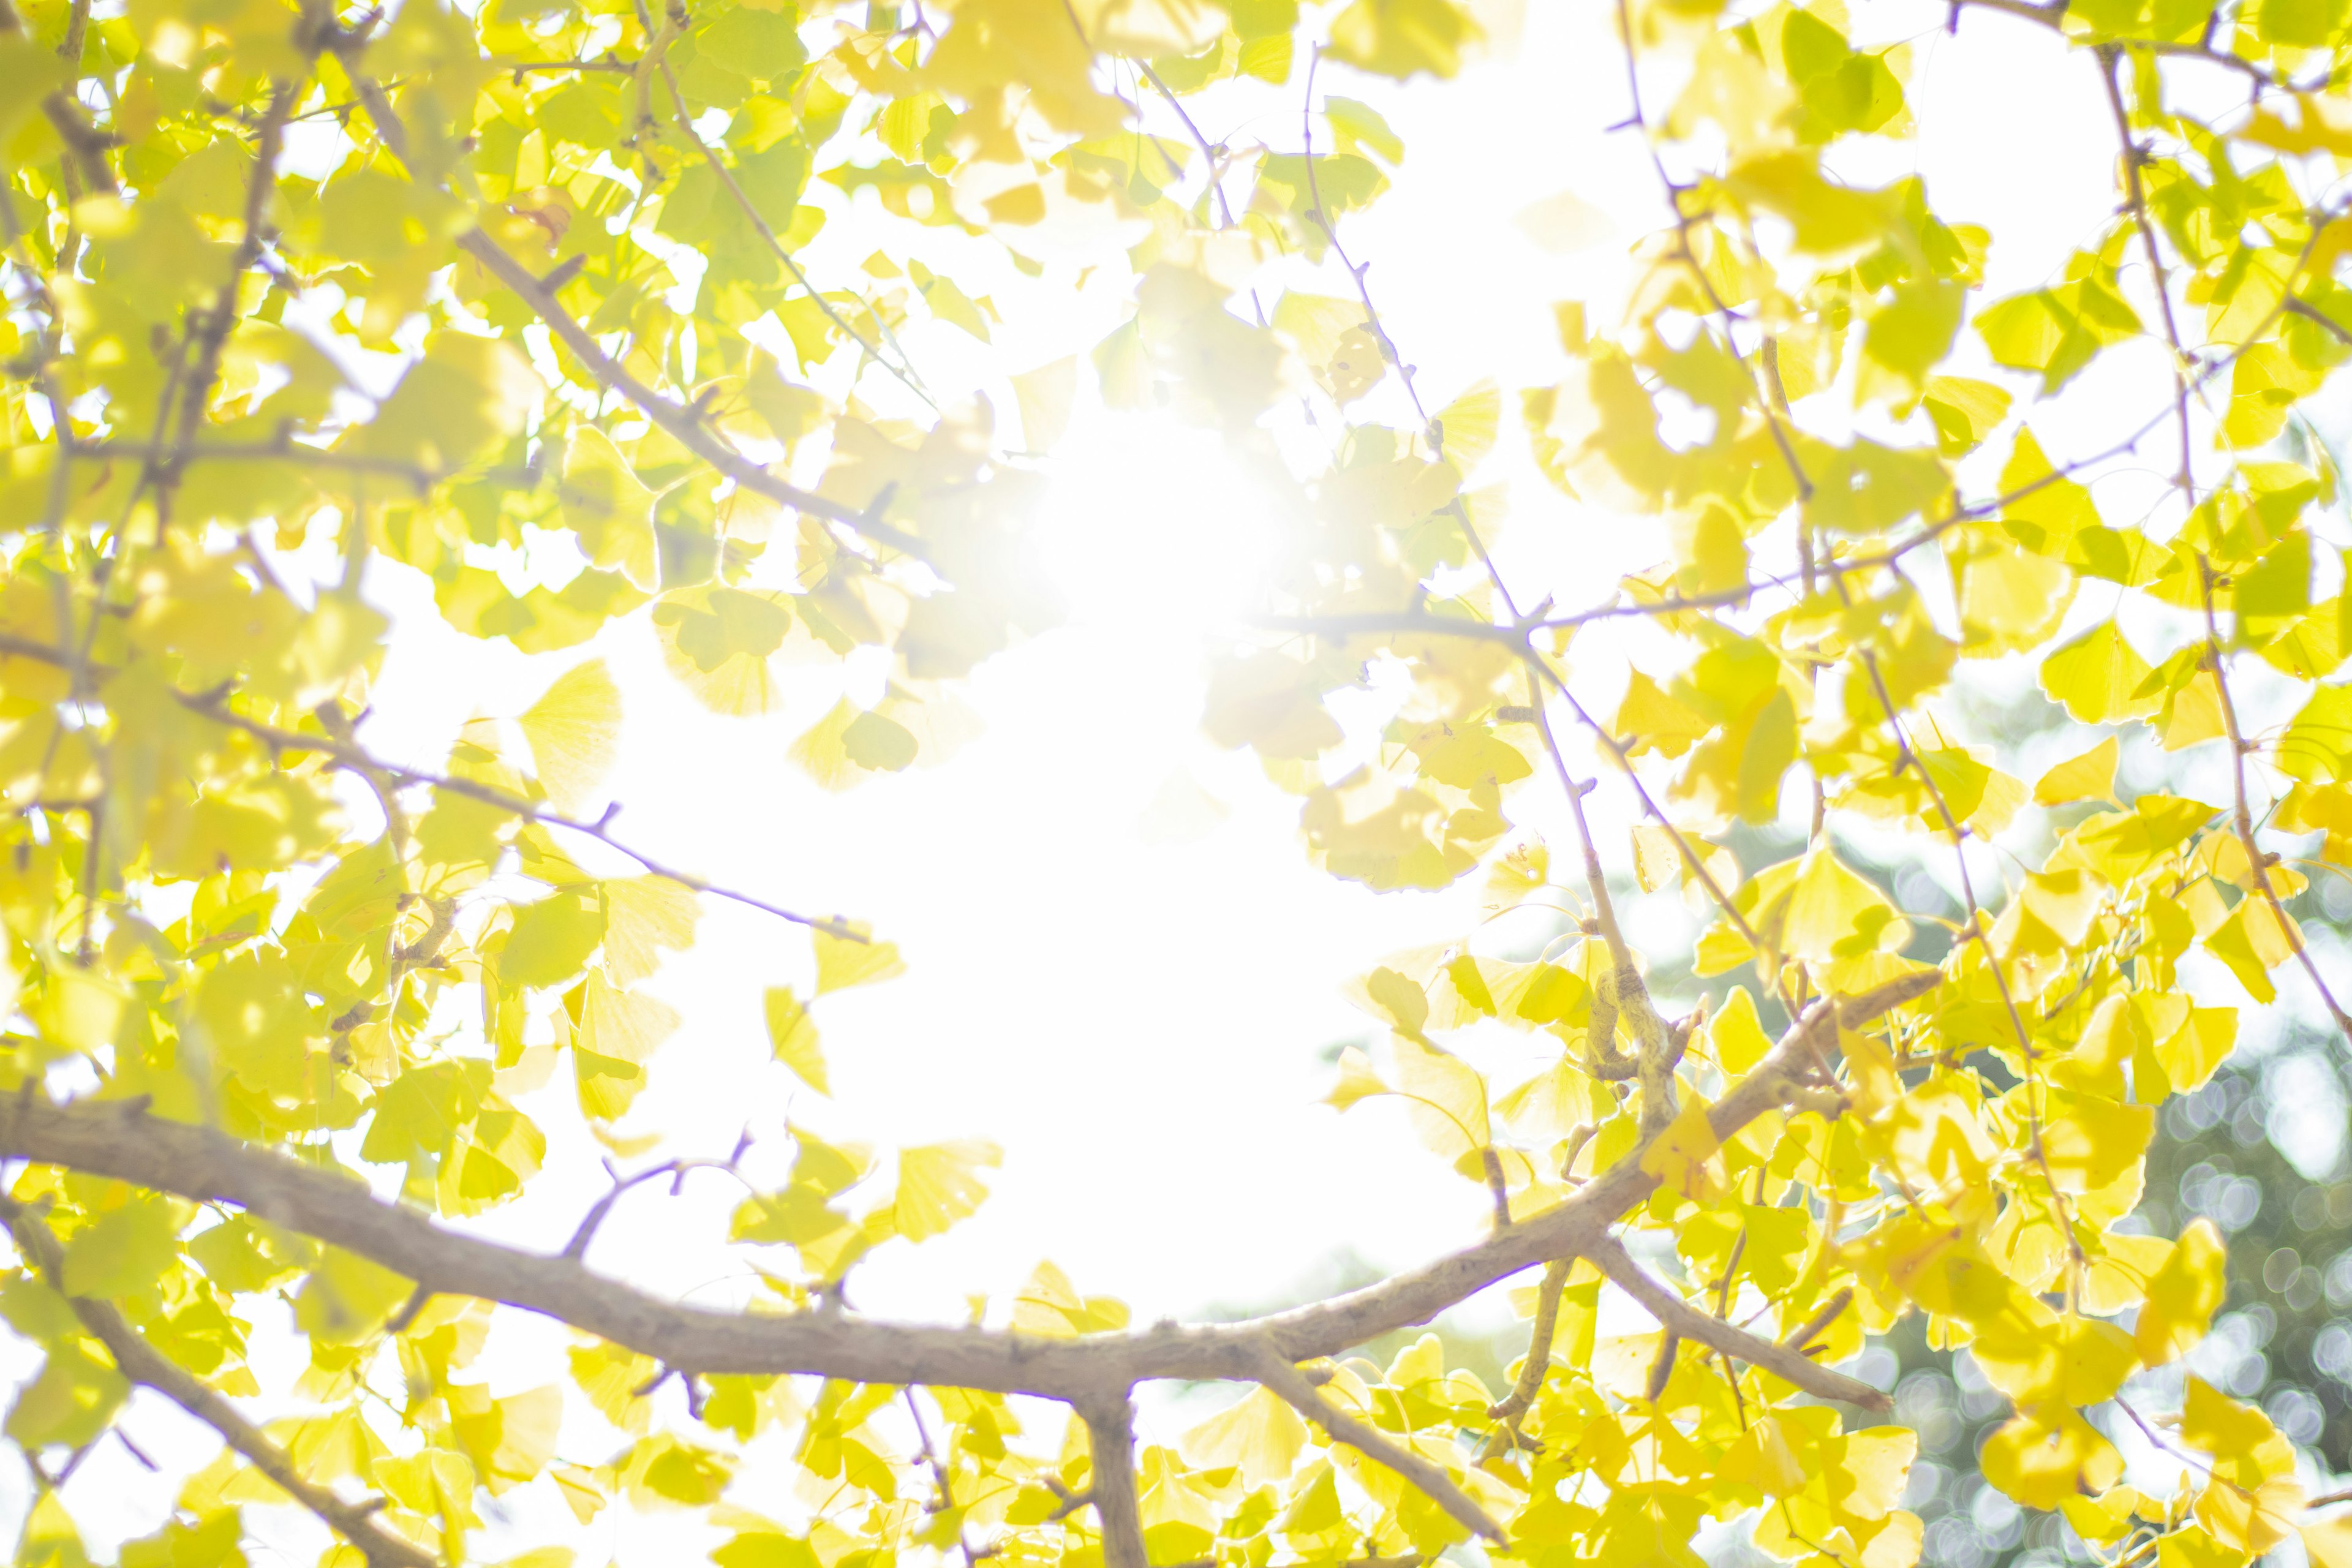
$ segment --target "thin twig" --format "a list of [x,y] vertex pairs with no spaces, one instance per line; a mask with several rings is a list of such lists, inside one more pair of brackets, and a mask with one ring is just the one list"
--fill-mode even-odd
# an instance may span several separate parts
[[2202,663],[2213,678],[2231,755],[2232,788],[2231,821],[2236,837],[2247,859],[2252,883],[2294,952],[2338,1031],[2352,1043],[2352,1018],[2338,1003],[2320,973],[2298,921],[2289,914],[2268,872],[2273,858],[2260,847],[2250,806],[2246,759],[2252,748],[2243,737],[2235,702],[2228,685],[2226,658],[2218,626],[2214,596],[2216,574],[2207,556],[2200,550],[2198,559],[2206,645]]

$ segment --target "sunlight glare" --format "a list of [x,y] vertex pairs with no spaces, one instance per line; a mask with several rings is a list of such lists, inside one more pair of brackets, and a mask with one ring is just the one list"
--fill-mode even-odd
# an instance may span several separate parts
[[1273,564],[1285,523],[1275,496],[1232,454],[1220,434],[1186,426],[1171,416],[1101,414],[1081,422],[1056,453],[1038,528],[1046,570],[1066,596],[1074,621],[1139,626],[1161,633],[1185,626],[1209,627],[1230,620],[1257,600],[1263,578]]

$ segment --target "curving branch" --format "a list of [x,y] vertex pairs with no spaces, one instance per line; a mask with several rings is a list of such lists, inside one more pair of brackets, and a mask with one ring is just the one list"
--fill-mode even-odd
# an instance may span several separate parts
[[1608,1279],[1633,1296],[1671,1334],[1706,1344],[1727,1356],[1756,1365],[1810,1393],[1880,1413],[1893,1409],[1890,1396],[1872,1385],[1820,1365],[1791,1345],[1775,1343],[1699,1310],[1641,1268],[1615,1238],[1603,1237],[1584,1250],[1584,1256]]
[[1444,1468],[1391,1438],[1370,1423],[1344,1412],[1324,1397],[1309,1376],[1272,1351],[1265,1352],[1256,1377],[1261,1384],[1339,1442],[1358,1449],[1368,1458],[1402,1476],[1465,1527],[1496,1543],[1504,1544],[1507,1539],[1501,1526],[1445,1472]]
[[[114,1305],[102,1300],[68,1296],[67,1300],[84,1328],[102,1343],[125,1378],[160,1393],[217,1433],[223,1440],[278,1488],[356,1547],[373,1568],[440,1568],[436,1554],[392,1532],[373,1516],[383,1507],[381,1498],[349,1503],[330,1489],[308,1480],[288,1453],[220,1394],[152,1348]],[[0,1215],[21,1254],[62,1294],[61,1247],[36,1208],[0,1196]]]
[[[234,1204],[287,1229],[330,1241],[411,1279],[423,1291],[502,1302],[564,1322],[693,1373],[813,1373],[869,1383],[963,1387],[1097,1405],[1149,1379],[1260,1382],[1269,1353],[1288,1364],[1339,1353],[1396,1329],[1425,1321],[1480,1290],[1532,1266],[1582,1253],[1606,1240],[1609,1226],[1658,1186],[1635,1150],[1560,1202],[1476,1243],[1354,1291],[1243,1321],[1193,1325],[1162,1322],[1142,1331],[1058,1340],[984,1328],[897,1324],[833,1310],[786,1314],[724,1311],[667,1301],[590,1270],[580,1261],[488,1242],[443,1227],[420,1209],[377,1198],[359,1178],[217,1132],[150,1115],[140,1100],[50,1102],[35,1089],[0,1102],[0,1156],[67,1167],[194,1199]],[[1942,977],[1924,970],[1856,997],[1811,1005],[1752,1072],[1729,1088],[1706,1113],[1717,1138],[1727,1139],[1816,1079],[1842,1028],[1853,1028],[1926,994]]]

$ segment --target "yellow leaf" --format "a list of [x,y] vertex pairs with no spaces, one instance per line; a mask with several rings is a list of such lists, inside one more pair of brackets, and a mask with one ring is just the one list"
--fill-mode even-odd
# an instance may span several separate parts
[[1339,1061],[1339,1079],[1323,1101],[1343,1112],[1364,1099],[1391,1093],[1387,1083],[1380,1078],[1361,1048],[1350,1045],[1342,1049]]
[[2038,647],[2059,627],[2075,591],[2075,574],[2061,563],[2027,551],[2004,535],[1986,531],[1956,536],[1947,546],[1947,556],[1954,574],[1962,634],[1961,654],[1971,658],[1993,658]]
[[1123,1329],[1129,1318],[1124,1305],[1108,1297],[1080,1297],[1065,1272],[1049,1261],[1042,1261],[1015,1299],[1011,1323],[1013,1332],[1054,1338],[1071,1338],[1085,1333]]
[[822,995],[835,990],[884,981],[904,973],[905,967],[895,943],[870,940],[857,941],[818,931],[812,932],[816,962],[816,994]]
[[1738,1075],[1750,1069],[1769,1051],[1772,1043],[1761,1027],[1754,999],[1745,987],[1734,987],[1718,1013],[1706,1024],[1706,1037],[1718,1064],[1727,1074]]
[[1720,1474],[1726,1479],[1756,1488],[1769,1497],[1786,1498],[1801,1490],[1810,1479],[1809,1472],[1791,1443],[1781,1421],[1766,1415],[1754,1422],[1725,1452],[1720,1463]]
[[598,568],[619,569],[631,584],[649,593],[657,583],[656,546],[653,522],[654,492],[642,482],[607,435],[591,425],[574,429],[565,453],[562,479],[562,517],[579,536],[583,550]]
[[1307,1443],[1307,1432],[1304,1423],[1289,1405],[1261,1386],[1254,1389],[1241,1400],[1183,1433],[1177,1442],[1188,1462],[1201,1468],[1239,1467],[1244,1486],[1254,1488],[1287,1479]]
[[1465,8],[1450,0],[1357,0],[1330,22],[1328,48],[1334,57],[1361,69],[1402,79],[1423,70],[1441,78],[1452,77],[1460,69],[1462,49],[1480,37],[1478,26]]
[[604,943],[604,971],[614,984],[630,990],[655,973],[660,965],[662,951],[683,952],[691,947],[701,906],[694,890],[666,877],[649,875],[608,880],[603,884],[606,918]]
[[1473,1158],[1491,1142],[1486,1090],[1481,1075],[1460,1058],[1403,1035],[1393,1038],[1391,1053],[1397,1074],[1395,1091],[1405,1100],[1414,1131],[1423,1145],[1452,1163]]
[[2251,894],[2242,899],[2224,922],[2204,938],[2205,948],[2224,963],[2256,1002],[2270,1004],[2277,994],[2267,973],[2293,957],[2296,943],[2265,899]]
[[1496,445],[1500,420],[1501,400],[1498,386],[1492,377],[1479,381],[1439,412],[1434,422],[1441,434],[1444,458],[1465,478],[1473,473]]
[[1825,964],[1832,960],[1900,946],[1909,931],[1890,901],[1871,884],[1845,867],[1827,847],[1810,850],[1802,859],[1790,891],[1782,922],[1781,947],[1787,955]]
[[2119,753],[2119,741],[2112,735],[2086,752],[2048,770],[2034,785],[2033,798],[2036,805],[2047,807],[2085,799],[2112,801],[2115,777]]
[[976,1173],[982,1168],[1000,1164],[1002,1152],[994,1143],[978,1139],[903,1149],[898,1155],[898,1184],[894,1205],[898,1234],[915,1243],[942,1233],[977,1210],[988,1190]]
[[2155,1131],[2155,1107],[2125,1104],[2093,1094],[2063,1091],[2053,1089],[2044,1097],[2042,1146],[2055,1185],[2063,1193],[2084,1194],[2105,1187],[2141,1158]]
[[2340,1514],[2333,1518],[2302,1526],[2301,1532],[2309,1560],[2315,1568],[2352,1568],[2352,1515]]
[[1719,1184],[1714,1169],[1720,1145],[1706,1115],[1707,1102],[1693,1094],[1681,1107],[1675,1119],[1641,1152],[1640,1169],[1659,1180],[1662,1186],[1695,1200],[1712,1194]]
[[2108,620],[2050,654],[2042,663],[2039,678],[2042,689],[2080,723],[2107,723],[2145,717],[2158,710],[2161,697],[2134,695],[2151,673],[2151,668],[2127,642],[2114,621]]
[[614,764],[621,722],[620,695],[601,658],[576,665],[561,676],[517,721],[530,749],[535,777],[561,811],[580,816]]
[[774,1056],[803,1081],[821,1094],[830,1095],[828,1075],[820,1047],[818,1032],[808,1011],[789,987],[773,987],[765,994],[765,1013]]
[[2187,1227],[2147,1285],[2147,1297],[2133,1331],[2138,1355],[2150,1367],[2177,1360],[2203,1338],[2226,1292],[2224,1242],[2210,1220],[2200,1216]]
[[2049,1510],[2082,1491],[2104,1491],[2119,1479],[2124,1466],[2120,1452],[2074,1408],[2052,1403],[2020,1412],[1988,1438],[1979,1458],[1985,1478],[2012,1499],[2032,1508]]

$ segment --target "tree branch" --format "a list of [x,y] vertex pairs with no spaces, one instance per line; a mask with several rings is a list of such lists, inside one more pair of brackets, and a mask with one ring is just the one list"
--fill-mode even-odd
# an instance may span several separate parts
[[1631,1295],[1670,1332],[1707,1345],[1726,1355],[1758,1366],[1811,1394],[1882,1413],[1892,1410],[1892,1399],[1874,1386],[1820,1365],[1792,1347],[1775,1343],[1700,1310],[1640,1268],[1616,1238],[1604,1237],[1584,1249],[1584,1256],[1610,1279]]
[[1344,1412],[1329,1402],[1298,1368],[1270,1349],[1264,1352],[1256,1376],[1261,1384],[1339,1442],[1343,1442],[1406,1479],[1465,1527],[1499,1545],[1507,1540],[1502,1527],[1447,1474],[1444,1468],[1391,1439],[1370,1423]]
[[[668,1302],[590,1271],[577,1260],[520,1250],[444,1229],[419,1209],[377,1199],[355,1175],[299,1163],[282,1152],[145,1113],[131,1101],[53,1104],[37,1091],[0,1100],[0,1154],[100,1174],[196,1200],[233,1203],[275,1224],[360,1254],[436,1293],[507,1303],[574,1326],[667,1364],[703,1373],[805,1373],[887,1384],[922,1384],[1097,1403],[1145,1379],[1257,1381],[1269,1352],[1288,1363],[1334,1354],[1434,1315],[1526,1268],[1582,1252],[1658,1185],[1634,1151],[1556,1205],[1472,1246],[1354,1291],[1236,1323],[1160,1324],[1139,1332],[1055,1341],[985,1328],[911,1325],[862,1319],[846,1312],[733,1313]],[[1707,1109],[1710,1127],[1720,1141],[1785,1101],[1836,1048],[1838,1028],[1853,1028],[1925,994],[1942,976],[1924,970],[1854,998],[1814,1003],[1755,1068]]]
[[[439,1568],[433,1553],[391,1532],[373,1515],[383,1506],[381,1498],[355,1504],[305,1479],[289,1456],[222,1395],[155,1351],[112,1304],[94,1298],[67,1297],[69,1306],[87,1331],[102,1343],[126,1379],[156,1391],[209,1426],[268,1480],[358,1548],[373,1568]],[[19,1250],[61,1295],[61,1247],[35,1208],[0,1196],[0,1211]]]
[[[226,707],[225,696],[173,689],[172,696],[186,710],[261,741],[274,749],[322,755],[331,764],[374,784],[377,778],[466,796],[531,822],[586,836],[635,862],[645,872],[669,879],[694,891],[730,900],[842,940],[866,943],[869,935],[841,917],[810,916],[762,900],[666,863],[620,839],[601,822],[586,822],[549,810],[544,805],[479,782],[387,763],[345,740],[292,731],[246,717]],[[34,639],[0,632],[0,657],[22,657],[68,668],[73,664],[68,653]]]
[[1134,1461],[1133,1405],[1123,1390],[1113,1396],[1091,1400],[1076,1406],[1087,1429],[1090,1455],[1090,1480],[1087,1494],[1100,1521],[1106,1568],[1150,1568],[1142,1531]]
[[1557,1259],[1548,1265],[1538,1289],[1537,1307],[1521,1373],[1508,1396],[1488,1408],[1488,1417],[1515,1426],[1518,1417],[1530,1408],[1548,1374],[1563,1289],[1572,1267],[1571,1259]]
[[194,359],[182,393],[178,413],[177,447],[190,448],[202,426],[219,374],[223,353],[237,320],[238,297],[245,274],[261,256],[266,245],[268,208],[277,188],[276,169],[287,121],[300,89],[294,82],[275,82],[259,135],[243,210],[243,232],[230,259],[227,279],[195,324]]
[[795,258],[736,180],[733,173],[695,129],[681,89],[665,48],[656,63],[674,106],[674,123],[677,131],[698,153],[773,254],[832,324],[937,413],[939,406],[909,361],[897,364],[882,354],[879,348],[849,324],[814,286]]
[[2218,627],[2213,592],[2217,577],[2208,557],[2200,551],[2198,556],[2206,648],[2203,661],[2213,678],[2230,750],[2233,789],[2231,821],[2235,835],[2248,860],[2252,881],[2291,945],[2314,988],[2341,1034],[2352,1043],[2352,1020],[2321,975],[2298,922],[2290,915],[2269,877],[2270,859],[2258,845],[2250,806],[2245,759],[2252,748],[2243,738],[2235,704],[2227,682],[2226,662]]
[[[457,244],[525,302],[597,381],[619,394],[688,449],[741,487],[790,508],[850,526],[866,538],[920,559],[927,553],[922,542],[850,506],[780,480],[710,431],[693,408],[661,395],[605,353],[584,326],[563,309],[541,280],[478,226],[459,237]],[[347,56],[346,63],[356,94],[387,148],[405,164],[408,142],[405,129],[380,84]]]
[[[2263,89],[2284,92],[2315,90],[2325,80],[2310,89],[2300,89],[2247,59],[2202,42],[2193,43],[2132,38],[2115,46],[2165,56],[2200,60],[2243,75]],[[2064,19],[2069,6],[2064,0],[2043,5],[2033,0],[1951,0],[1955,5],[1967,5],[2020,18],[2064,36]]]

